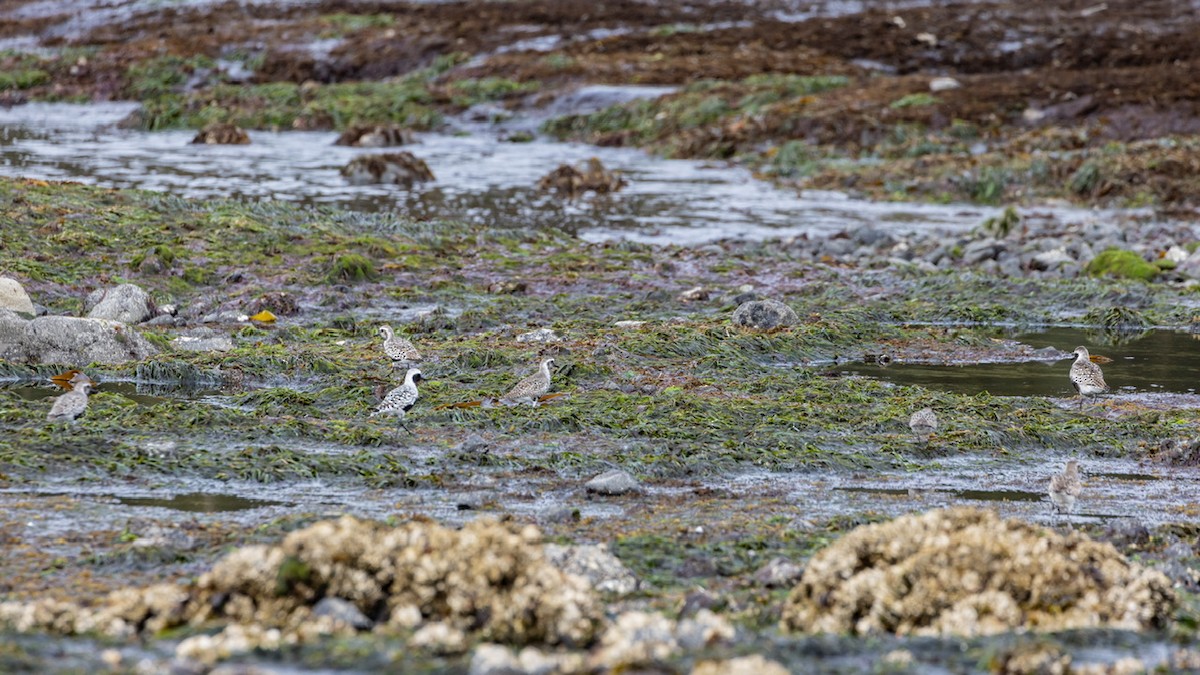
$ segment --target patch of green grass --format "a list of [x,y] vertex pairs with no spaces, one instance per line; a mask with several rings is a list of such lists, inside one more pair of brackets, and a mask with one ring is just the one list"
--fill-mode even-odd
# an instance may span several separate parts
[[370,29],[379,29],[392,27],[395,23],[395,17],[391,14],[353,14],[342,12],[338,12],[321,16],[319,21],[329,27],[320,33],[320,37],[327,38],[340,37]]
[[889,104],[889,108],[894,109],[900,109],[912,107],[922,107],[936,104],[941,101],[930,93],[920,92],[903,96]]
[[0,71],[0,91],[28,89],[49,82],[51,78],[49,73],[38,68],[28,68],[12,70]]
[[469,107],[481,102],[499,100],[535,92],[540,89],[540,82],[519,82],[503,78],[493,77],[488,78],[459,80],[453,82],[449,86],[454,104],[461,107]]
[[335,259],[329,273],[329,280],[334,281],[346,281],[357,282],[374,280],[377,276],[374,264],[370,259],[358,254],[344,254]]

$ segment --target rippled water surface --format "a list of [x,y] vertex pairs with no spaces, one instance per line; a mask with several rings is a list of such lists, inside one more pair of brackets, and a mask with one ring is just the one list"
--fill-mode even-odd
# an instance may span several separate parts
[[[117,128],[116,123],[135,109],[130,103],[85,106],[31,104],[0,111],[0,174],[75,181],[109,187],[151,189],[191,197],[236,197],[336,204],[359,210],[394,210],[418,218],[460,219],[495,226],[517,224],[564,228],[592,241],[620,238],[662,243],[694,243],[724,238],[751,239],[836,232],[866,224],[885,224],[899,231],[938,227],[969,230],[996,211],[986,207],[877,203],[854,200],[838,193],[790,191],[754,178],[749,171],[727,165],[655,158],[641,151],[538,140],[527,143],[503,142],[496,131],[474,125],[457,134],[423,134],[418,143],[404,148],[427,162],[438,180],[409,189],[383,185],[351,186],[338,171],[357,155],[379,151],[334,146],[335,132],[249,132],[253,143],[247,146],[191,145],[192,131],[142,132]],[[561,163],[576,163],[594,156],[629,179],[629,185],[616,195],[568,201],[535,190],[537,181]],[[611,101],[622,93],[605,91],[601,98]],[[577,104],[590,100],[575,94]]]

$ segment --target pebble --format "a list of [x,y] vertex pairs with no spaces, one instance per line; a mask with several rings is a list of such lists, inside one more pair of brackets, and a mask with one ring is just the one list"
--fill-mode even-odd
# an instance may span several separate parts
[[639,488],[638,482],[627,472],[620,470],[611,470],[595,477],[585,484],[586,492],[609,496],[614,496],[626,494]]

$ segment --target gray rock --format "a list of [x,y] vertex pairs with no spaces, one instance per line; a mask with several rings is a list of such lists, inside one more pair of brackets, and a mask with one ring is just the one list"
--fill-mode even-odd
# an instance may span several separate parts
[[141,360],[157,354],[158,350],[136,331],[120,323],[98,319],[55,316],[47,316],[26,320],[10,310],[0,310],[0,359],[26,364],[78,364],[100,363],[109,365]]
[[544,549],[547,560],[562,571],[582,577],[587,580],[592,587],[599,592],[626,595],[637,590],[639,585],[638,580],[604,544],[567,546],[554,544],[545,544]]
[[87,318],[117,321],[128,324],[137,324],[154,316],[157,312],[153,302],[148,293],[134,284],[122,284],[115,287],[93,291],[86,299],[85,306],[89,308],[87,312]]
[[1034,255],[1031,260],[1031,267],[1036,270],[1043,271],[1055,269],[1062,264],[1070,262],[1074,262],[1074,258],[1063,248],[1056,248]]
[[859,245],[875,247],[876,248],[889,248],[896,244],[896,240],[891,234],[884,230],[873,226],[864,226],[854,231],[853,238]]
[[754,580],[762,586],[774,588],[792,586],[798,582],[803,572],[803,568],[782,557],[775,557],[754,573]]
[[168,527],[152,523],[134,531],[137,537],[131,544],[133,548],[153,548],[180,551],[187,551],[196,547],[195,538],[178,528]]
[[370,629],[375,623],[361,612],[357,606],[342,598],[329,596],[323,598],[314,605],[312,612],[314,616],[326,616],[359,630]]
[[767,330],[795,324],[798,320],[796,313],[788,306],[776,300],[765,299],[748,302],[741,305],[734,311],[732,319],[735,325],[763,330]]
[[629,473],[619,470],[611,470],[595,477],[585,484],[585,488],[588,492],[611,496],[622,495],[638,489],[639,484]]
[[31,315],[35,315],[35,309],[31,300],[20,283],[13,279],[6,277],[0,277],[0,309],[6,309],[16,312]]
[[170,345],[175,349],[179,351],[208,352],[220,352],[229,351],[234,348],[234,343],[230,336],[212,329],[202,328],[188,331],[172,339]]
[[552,329],[545,328],[542,328],[519,335],[516,339],[518,343],[548,343],[561,341],[561,337],[556,334]]
[[1002,275],[1010,277],[1019,277],[1024,275],[1024,268],[1022,267],[1020,258],[1013,255],[1007,255],[1000,259],[999,264],[999,271]]
[[1185,278],[1200,279],[1200,248],[1177,265],[1174,271],[1177,274]]
[[1005,247],[1003,243],[991,238],[986,238],[969,243],[963,250],[962,259],[963,263],[969,265],[974,265],[986,260],[994,260]]
[[489,643],[485,643],[478,646],[472,655],[468,671],[470,675],[524,675],[525,672],[518,659],[510,649],[501,645]]

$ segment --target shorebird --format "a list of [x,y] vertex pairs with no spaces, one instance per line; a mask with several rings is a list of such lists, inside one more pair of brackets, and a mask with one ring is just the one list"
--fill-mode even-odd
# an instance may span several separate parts
[[1076,358],[1070,369],[1069,376],[1072,384],[1080,396],[1080,408],[1082,408],[1084,397],[1098,394],[1108,391],[1110,387],[1105,383],[1101,368],[1090,360],[1090,356],[1087,347],[1079,346],[1074,351]]
[[1081,482],[1078,471],[1078,460],[1069,460],[1063,473],[1053,475],[1049,482],[1048,491],[1051,501],[1058,510],[1070,514],[1074,509],[1076,501],[1081,492]]
[[555,362],[555,358],[546,358],[541,361],[538,372],[522,380],[500,399],[501,401],[510,405],[526,402],[534,406],[538,399],[549,391],[551,380],[551,367]]
[[411,434],[413,433],[403,424],[403,420],[408,410],[412,408],[419,396],[416,382],[424,379],[422,373],[417,368],[408,368],[404,382],[390,391],[379,405],[376,411],[369,416],[373,417],[379,415],[393,415],[397,417],[399,425]]
[[384,353],[393,361],[393,365],[408,365],[422,360],[421,355],[409,339],[401,337],[396,337],[390,325],[384,325],[379,328],[380,335],[384,338],[383,347]]
[[938,419],[934,411],[930,408],[923,408],[913,413],[910,418],[909,423],[910,428],[919,439],[927,441],[930,435],[937,430],[938,424]]
[[88,402],[88,395],[94,387],[93,383],[85,374],[77,373],[68,381],[72,385],[72,389],[56,398],[47,417],[48,421],[53,422],[63,421],[72,423],[86,411]]

